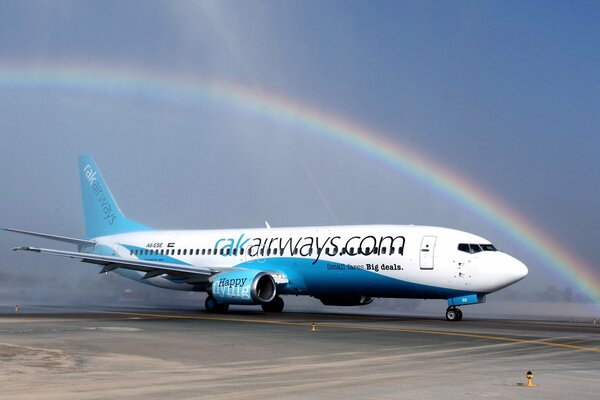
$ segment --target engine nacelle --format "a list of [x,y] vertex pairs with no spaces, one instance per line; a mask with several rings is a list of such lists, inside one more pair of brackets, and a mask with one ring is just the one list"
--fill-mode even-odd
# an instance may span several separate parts
[[235,304],[260,304],[267,303],[273,300],[276,295],[276,285],[273,277],[267,273],[262,271],[248,270],[231,270],[233,271],[222,272],[217,274],[212,277],[212,281],[208,287],[207,292],[214,297],[218,303]]
[[323,296],[317,297],[322,303],[323,305],[332,306],[357,306],[370,304],[374,300],[372,297],[368,297],[357,295],[343,295],[339,296]]

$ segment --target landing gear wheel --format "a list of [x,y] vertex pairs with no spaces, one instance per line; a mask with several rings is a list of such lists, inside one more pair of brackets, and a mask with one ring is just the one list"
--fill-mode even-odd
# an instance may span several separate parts
[[457,314],[456,321],[460,321],[462,320],[463,314],[461,310],[457,308],[456,311]]
[[284,307],[284,302],[282,298],[278,296],[271,301],[270,302],[261,304],[263,311],[268,312],[277,312],[277,313],[282,311]]
[[213,296],[208,296],[205,301],[205,306],[206,312],[211,313],[224,313],[228,311],[229,305],[230,304],[223,303],[225,304],[220,304],[216,302],[216,301]]
[[462,318],[462,312],[458,309],[454,307],[449,307],[446,312],[446,319],[449,321],[460,321]]

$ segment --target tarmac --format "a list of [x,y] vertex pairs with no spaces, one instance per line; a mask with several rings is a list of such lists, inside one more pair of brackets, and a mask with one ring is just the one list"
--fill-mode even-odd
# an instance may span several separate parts
[[[0,307],[0,397],[12,399],[95,399],[99,398],[190,399],[350,399],[474,399],[487,398],[510,399],[600,399],[600,325],[584,322],[467,318],[459,322],[449,322],[442,319],[347,313],[316,313],[300,312],[264,313],[254,309],[235,309],[228,314],[216,315],[193,309],[150,309],[142,307],[86,308],[23,306],[16,312],[13,305]],[[526,371],[532,371],[534,387],[526,387]]]

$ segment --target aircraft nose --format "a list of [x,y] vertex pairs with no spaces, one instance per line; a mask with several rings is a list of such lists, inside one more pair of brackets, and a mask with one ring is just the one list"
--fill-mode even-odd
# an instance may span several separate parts
[[514,258],[512,258],[512,262],[509,269],[511,277],[514,283],[522,279],[528,275],[528,269],[526,265],[520,261]]

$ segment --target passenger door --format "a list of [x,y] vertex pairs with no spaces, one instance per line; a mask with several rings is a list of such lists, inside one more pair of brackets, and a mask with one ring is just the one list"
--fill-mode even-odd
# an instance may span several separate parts
[[420,249],[420,268],[424,270],[430,270],[434,268],[434,254],[436,238],[435,236],[423,236]]

